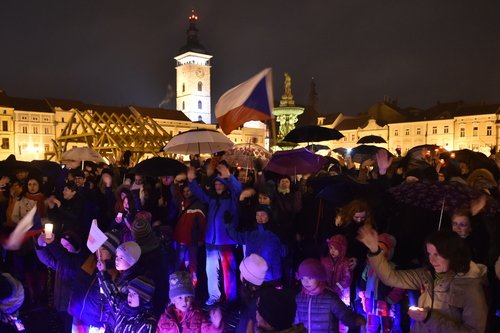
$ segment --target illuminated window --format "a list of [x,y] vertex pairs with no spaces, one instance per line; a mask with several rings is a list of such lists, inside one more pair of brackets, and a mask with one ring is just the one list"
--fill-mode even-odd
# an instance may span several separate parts
[[486,130],[486,134],[487,136],[491,136],[492,134],[492,126],[487,126]]
[[478,127],[473,127],[473,136],[478,136]]
[[460,128],[460,137],[465,137],[465,128]]
[[416,128],[416,135],[421,135],[421,128],[419,127],[420,128]]

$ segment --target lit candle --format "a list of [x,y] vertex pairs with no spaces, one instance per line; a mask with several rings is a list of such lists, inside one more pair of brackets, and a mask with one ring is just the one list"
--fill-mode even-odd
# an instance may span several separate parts
[[53,224],[51,223],[46,223],[44,226],[45,237],[49,239],[51,239],[53,236]]

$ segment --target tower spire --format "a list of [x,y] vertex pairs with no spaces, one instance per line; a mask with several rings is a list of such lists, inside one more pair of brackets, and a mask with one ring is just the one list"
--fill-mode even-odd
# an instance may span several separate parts
[[201,45],[198,39],[198,35],[199,31],[197,27],[198,16],[194,8],[191,10],[191,14],[188,18],[189,26],[186,32],[187,36],[187,43],[180,50],[181,53],[188,52],[190,51],[199,53],[208,54],[206,50],[203,45]]

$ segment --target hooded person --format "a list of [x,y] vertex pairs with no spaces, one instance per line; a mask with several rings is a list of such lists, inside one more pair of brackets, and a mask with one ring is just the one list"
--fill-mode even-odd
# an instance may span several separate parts
[[347,249],[347,238],[344,236],[339,234],[331,237],[326,240],[328,248],[328,254],[320,258],[321,263],[325,269],[327,276],[327,286],[333,290],[342,300],[347,305],[351,304],[350,303],[349,299],[350,295],[349,289],[352,281],[352,273],[349,267],[349,261],[346,257]]
[[229,169],[224,164],[218,164],[217,169],[219,175],[213,182],[213,189],[209,193],[205,192],[195,180],[196,176],[194,169],[188,169],[187,176],[191,192],[203,203],[208,204],[206,233],[205,234],[207,283],[209,298],[206,303],[210,305],[220,301],[222,294],[219,288],[219,275],[222,274],[225,297],[226,301],[234,301],[237,299],[236,260],[234,254],[235,242],[228,234],[225,227],[225,221],[237,223],[238,219],[238,211],[237,206],[242,188],[241,184],[234,176],[230,174]]
[[190,274],[185,271],[178,271],[171,274],[169,278],[169,291],[170,303],[160,317],[158,323],[156,333],[163,333],[193,332],[220,333],[224,331],[224,324],[222,320],[222,314],[220,308],[216,307],[210,309],[210,319],[207,318],[201,307],[194,303],[194,297],[195,293]]

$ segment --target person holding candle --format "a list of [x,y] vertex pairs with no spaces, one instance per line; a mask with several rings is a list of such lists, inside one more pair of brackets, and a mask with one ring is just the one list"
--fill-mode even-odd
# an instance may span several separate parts
[[72,318],[67,312],[69,303],[74,286],[75,278],[82,264],[89,254],[82,246],[81,238],[75,232],[67,231],[60,235],[59,241],[56,241],[56,237],[48,238],[44,232],[39,236],[35,247],[37,256],[43,264],[55,271],[54,300],[54,307],[58,312],[64,328],[64,332],[71,332]]
[[485,332],[487,315],[488,311],[483,286],[486,276],[486,266],[470,261],[470,252],[460,237],[451,231],[443,230],[434,233],[427,238],[425,245],[430,266],[415,269],[403,270],[395,270],[388,262],[379,246],[379,237],[377,233],[372,227],[367,225],[360,228],[358,238],[368,249],[368,262],[383,283],[389,286],[420,291],[417,306],[409,309],[408,314],[415,322],[410,332]]

